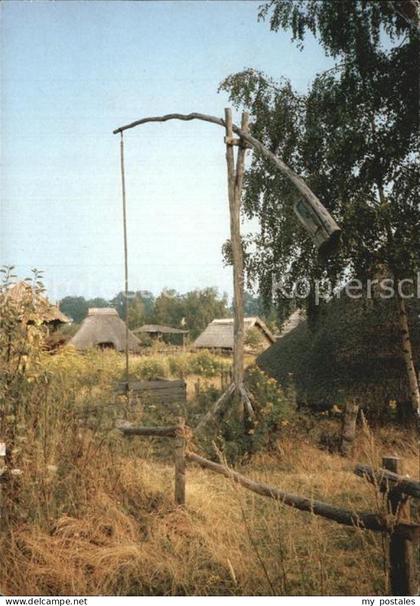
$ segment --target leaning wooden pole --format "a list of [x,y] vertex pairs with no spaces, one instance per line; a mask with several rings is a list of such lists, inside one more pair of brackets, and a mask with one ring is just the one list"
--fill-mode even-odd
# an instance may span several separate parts
[[[263,156],[273,163],[287,179],[289,179],[302,195],[317,215],[322,218],[322,222],[329,226],[331,232],[341,232],[338,226],[327,210],[302,178],[293,171],[282,159],[277,156],[262,143],[248,132],[233,124],[232,126],[233,132],[247,143],[259,154]],[[115,129],[112,133],[117,134],[144,124],[158,122],[165,122],[171,120],[179,120],[184,121],[199,120],[208,122],[226,128],[225,120],[214,116],[194,112],[189,114],[182,114],[176,113],[160,116],[146,117]]]

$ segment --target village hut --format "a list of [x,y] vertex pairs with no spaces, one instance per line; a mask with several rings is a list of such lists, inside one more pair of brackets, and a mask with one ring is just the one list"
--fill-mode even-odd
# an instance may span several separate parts
[[186,335],[190,332],[187,330],[172,327],[163,325],[153,324],[146,324],[134,330],[133,333],[141,339],[145,336],[150,338],[152,340],[170,340],[173,338],[177,338],[181,337],[182,344],[184,344]]
[[[219,350],[227,353],[233,351],[234,341],[234,321],[231,317],[227,319],[216,319],[212,321],[193,343],[193,347],[200,349]],[[269,347],[275,342],[275,338],[262,320],[257,317],[244,317],[245,351],[262,351]]]
[[[284,386],[290,385],[294,388],[298,403],[317,410],[327,410],[335,404],[342,405],[351,400],[357,401],[373,417],[382,417],[396,408],[402,419],[409,408],[409,386],[401,346],[401,337],[395,299],[368,298],[353,299],[346,296],[341,296],[332,300],[319,309],[318,318],[310,323],[303,318],[288,332],[281,333],[280,338],[257,358],[257,365]],[[419,320],[420,304],[418,300],[406,300],[415,364],[420,368],[420,331]]]
[[4,295],[16,310],[18,315],[23,322],[27,324],[33,324],[40,321],[51,331],[64,324],[70,323],[70,319],[60,311],[58,306],[51,303],[46,296],[42,294],[39,290],[34,288],[28,282],[22,281],[9,286]]
[[[126,326],[123,320],[119,316],[117,310],[113,308],[89,308],[87,317],[83,321],[80,328],[70,341],[69,344],[80,350],[84,350],[97,347],[103,349],[111,348],[120,351],[124,351],[126,347]],[[128,331],[128,347],[131,352],[137,352],[140,348],[140,343],[136,336],[130,331]]]

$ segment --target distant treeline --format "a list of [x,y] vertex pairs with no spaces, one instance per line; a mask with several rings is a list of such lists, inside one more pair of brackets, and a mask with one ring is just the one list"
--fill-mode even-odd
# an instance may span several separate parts
[[[190,330],[190,335],[193,339],[215,318],[232,317],[232,310],[228,303],[228,298],[226,294],[220,295],[216,287],[198,289],[182,294],[174,290],[165,289],[156,297],[149,291],[132,291],[129,296],[128,323],[130,329],[134,329],[146,324],[161,324]],[[109,300],[99,297],[87,300],[81,296],[67,296],[61,300],[60,309],[76,323],[80,323],[87,315],[89,308],[113,307],[117,310],[121,318],[125,318],[125,297],[123,292],[119,292],[115,297]],[[246,292],[245,299],[245,315],[253,316],[258,315],[267,318],[260,298]]]

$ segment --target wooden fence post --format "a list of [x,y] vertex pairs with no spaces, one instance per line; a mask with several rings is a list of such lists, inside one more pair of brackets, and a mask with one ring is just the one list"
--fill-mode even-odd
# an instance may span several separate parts
[[179,416],[176,430],[175,441],[175,501],[177,505],[185,505],[185,482],[186,464],[185,453],[186,449],[185,428],[185,419]]
[[341,450],[341,454],[344,456],[349,456],[351,455],[356,434],[356,425],[359,408],[359,404],[354,401],[347,401],[345,407],[342,423]]
[[[395,531],[398,529],[398,523],[389,540],[389,551],[390,585],[391,595],[399,596],[416,595],[413,550],[412,542]],[[408,498],[403,495],[397,486],[388,491],[388,506],[389,512],[406,521],[410,521],[410,510]],[[398,457],[383,457],[382,463],[383,468],[403,476],[403,461]]]
[[195,396],[197,399],[200,395],[200,379],[199,379],[195,382],[194,386],[195,392]]

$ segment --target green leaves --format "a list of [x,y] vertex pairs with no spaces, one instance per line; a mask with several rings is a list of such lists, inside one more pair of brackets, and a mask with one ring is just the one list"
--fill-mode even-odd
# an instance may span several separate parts
[[[251,68],[230,76],[219,87],[228,92],[233,105],[250,111],[252,133],[303,177],[343,229],[342,249],[338,257],[321,266],[311,242],[298,224],[291,211],[297,195],[293,187],[262,158],[254,157],[246,176],[243,209],[248,218],[259,218],[260,232],[254,240],[255,254],[247,257],[248,278],[260,284],[260,291],[270,298],[273,276],[286,274],[285,281],[291,283],[302,278],[312,280],[327,277],[335,284],[348,277],[367,277],[379,263],[398,268],[401,275],[412,275],[418,267],[420,214],[418,199],[418,146],[417,142],[418,102],[418,35],[395,11],[391,3],[348,0],[271,0],[260,10],[260,18],[268,20],[272,30],[289,29],[293,39],[302,45],[308,32],[315,35],[327,53],[338,60],[335,68],[317,76],[306,96],[298,94],[285,79],[277,81]],[[277,301],[279,309],[290,304],[280,296]]]

